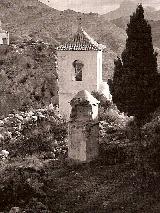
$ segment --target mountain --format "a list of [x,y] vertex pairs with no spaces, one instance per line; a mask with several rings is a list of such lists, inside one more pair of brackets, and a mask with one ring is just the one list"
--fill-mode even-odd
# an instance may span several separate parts
[[120,53],[124,45],[126,37],[125,31],[114,24],[105,19],[99,15],[94,13],[85,14],[71,10],[59,11],[44,4],[36,0],[0,0],[0,18],[3,24],[3,28],[10,32],[10,37],[12,42],[17,41],[21,42],[25,39],[43,40],[43,41],[54,45],[58,45],[72,36],[77,30],[79,17],[81,17],[82,25],[85,31],[92,37],[99,42],[105,44],[107,47],[104,54],[104,66],[107,70],[105,72],[105,79],[113,73],[113,59],[116,57],[117,53]]
[[[160,47],[160,20],[156,21],[150,20],[148,20],[149,24],[151,25],[152,33],[153,42],[154,46],[158,47],[159,49]],[[118,27],[123,29],[124,30],[126,29],[127,25],[127,24],[129,21],[129,17],[120,17],[120,18],[112,20],[110,21]]]
[[[104,19],[109,20],[120,19],[118,18],[125,17],[130,17],[130,16],[135,10],[137,6],[137,5],[138,4],[133,1],[127,0],[123,0],[125,1],[122,1],[120,5],[117,9],[106,14],[102,15]],[[158,11],[155,10],[155,8],[147,6],[145,8],[144,6],[145,15],[147,19],[152,20],[160,20],[160,10]]]
[[146,17],[148,20],[152,20],[155,21],[160,20],[160,10],[156,11],[154,11],[150,13],[146,13]]
[[154,45],[158,47],[159,49],[160,47],[160,20],[156,21],[151,21],[153,20],[149,21],[150,25],[151,25],[152,33],[153,41]]
[[[86,32],[98,42],[106,45],[107,47],[104,53],[104,79],[110,78],[113,73],[113,62],[115,57],[121,53],[123,49],[125,44],[126,36],[125,30],[128,20],[129,14],[130,16],[135,9],[137,4],[132,1],[125,0],[121,3],[120,8],[105,15],[99,15],[95,13],[82,13],[71,10],[59,11],[44,4],[36,0],[0,0],[0,19],[2,20],[3,28],[9,31],[10,33],[11,42],[20,42],[25,39],[27,40],[31,39],[35,40],[42,40],[55,46],[67,40],[76,32],[78,26],[79,18],[81,17],[82,26]],[[160,47],[159,43],[158,32],[158,21],[157,24],[153,24],[153,34],[157,38],[154,39],[156,47]],[[120,16],[125,14],[126,16],[109,21],[106,16],[110,17],[112,13],[112,18]],[[147,7],[147,11],[151,13],[155,12],[153,8]]]
[[122,16],[122,17],[115,19],[109,21],[111,22],[116,25],[116,26],[125,30],[127,27],[127,23],[129,23],[130,17],[128,16]]
[[106,20],[110,20],[117,19],[124,16],[130,16],[135,10],[137,6],[137,4],[135,2],[127,0],[126,0],[124,1],[123,1],[117,9],[113,11],[110,11],[109,13],[102,15]]

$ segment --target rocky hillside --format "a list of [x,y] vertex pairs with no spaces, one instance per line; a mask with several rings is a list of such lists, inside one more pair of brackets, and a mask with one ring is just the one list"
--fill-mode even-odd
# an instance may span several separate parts
[[31,107],[35,108],[39,108],[43,107],[47,104],[53,103],[53,104],[57,103],[57,78],[55,62],[55,50],[53,46],[42,42],[27,41],[20,44],[12,44],[9,46],[0,46],[0,115],[6,115],[14,110],[24,110]]

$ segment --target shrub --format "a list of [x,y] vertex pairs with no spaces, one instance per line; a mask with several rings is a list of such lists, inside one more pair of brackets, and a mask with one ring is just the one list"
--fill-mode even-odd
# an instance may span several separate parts
[[2,162],[1,161],[0,178],[1,179],[0,186],[0,192],[1,196],[0,205],[0,211],[9,210],[11,207],[16,206],[23,207],[28,203],[29,203],[32,198],[35,197],[39,198],[40,200],[44,199],[46,195],[43,191],[43,182],[42,177],[43,167],[43,163],[37,158],[33,156],[34,157],[26,158],[23,160],[17,159],[14,161],[6,162],[8,161]]
[[62,119],[58,116],[54,110],[46,109],[40,110],[31,111],[27,113],[11,114],[7,117],[1,120],[1,139],[0,137],[1,145],[0,143],[1,148],[9,151],[11,156],[20,156],[24,157],[26,155],[31,155],[35,153],[40,154],[45,152],[54,153],[50,155],[57,157],[62,154],[63,155],[67,150],[66,140],[67,132],[67,125],[66,121]]
[[91,93],[99,102],[100,100],[99,108],[104,108],[102,109],[107,110],[112,104],[112,102],[105,97],[105,95],[96,91],[94,91]]
[[29,204],[25,207],[24,211],[27,213],[36,213],[34,212],[39,213],[48,213],[50,212],[47,207],[47,206],[43,204],[44,203],[38,201],[38,199],[34,198],[28,203]]
[[143,156],[147,164],[151,166],[152,168],[157,170],[160,171],[160,154],[159,156],[160,148],[160,128],[160,116],[156,115],[158,116],[154,118],[149,122],[144,125],[141,130],[141,138],[143,146]]

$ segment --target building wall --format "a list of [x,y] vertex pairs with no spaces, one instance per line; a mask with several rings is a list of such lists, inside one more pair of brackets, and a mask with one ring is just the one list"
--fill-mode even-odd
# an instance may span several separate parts
[[102,79],[102,51],[98,51],[97,54],[97,89],[98,91],[99,87],[103,80]]
[[[0,44],[4,44],[9,45],[9,33],[7,32],[0,32]],[[4,40],[6,37],[6,43],[4,43],[4,42],[3,38]]]
[[[102,81],[102,52],[100,51],[57,51],[57,57],[58,73],[59,83],[58,81],[59,87],[59,108],[60,112],[63,116],[64,113],[68,119],[71,111],[71,108],[69,103],[70,101],[79,91],[84,90],[91,92],[95,90],[96,92],[99,88],[99,85]],[[76,60],[81,60],[84,65],[83,69],[82,70],[82,81],[75,81],[75,69],[73,66],[73,62]]]

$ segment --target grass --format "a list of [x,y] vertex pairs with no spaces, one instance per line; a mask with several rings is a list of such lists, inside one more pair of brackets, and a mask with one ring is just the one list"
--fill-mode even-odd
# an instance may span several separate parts
[[49,172],[45,181],[44,187],[44,191],[46,192],[48,200],[47,205],[52,212],[63,213],[67,213],[77,212],[81,213],[106,212],[128,212],[146,212],[144,213],[156,212],[156,207],[154,206],[159,206],[160,199],[159,196],[159,188],[160,180],[158,176],[153,176],[143,180],[143,184],[137,177],[136,169],[128,164],[110,165],[104,165],[100,162],[91,164],[78,166],[74,167],[68,167],[61,169]]

